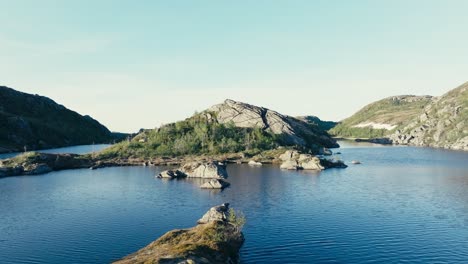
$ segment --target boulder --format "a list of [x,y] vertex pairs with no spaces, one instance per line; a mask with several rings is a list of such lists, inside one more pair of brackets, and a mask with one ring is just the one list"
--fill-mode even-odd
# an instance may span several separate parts
[[201,185],[200,188],[205,189],[223,189],[229,186],[231,184],[226,181],[219,179],[213,179]]
[[281,169],[293,170],[297,170],[301,168],[296,160],[286,160],[288,161],[284,161],[280,166]]
[[281,169],[296,170],[302,169],[307,170],[318,170],[320,171],[329,168],[345,168],[347,167],[343,162],[326,159],[321,159],[316,156],[301,153],[295,150],[289,150],[278,157],[283,161],[280,167]]
[[253,166],[262,166],[262,163],[261,162],[257,162],[253,160],[252,160],[248,162],[248,165]]
[[228,177],[225,165],[220,165],[220,163],[215,161],[210,162],[192,162],[184,164],[179,170],[190,178],[196,178],[219,179],[223,179]]
[[160,173],[159,173],[157,177],[160,178],[171,178],[169,179],[178,178],[187,177],[187,175],[179,170],[166,170]]
[[224,204],[210,208],[210,210],[203,215],[202,218],[197,221],[198,224],[206,224],[211,222],[220,221],[227,221],[227,214],[229,210],[229,203],[224,203]]
[[305,170],[324,170],[325,168],[325,167],[321,165],[321,160],[317,157],[314,156],[307,159],[302,160],[300,163],[300,167]]

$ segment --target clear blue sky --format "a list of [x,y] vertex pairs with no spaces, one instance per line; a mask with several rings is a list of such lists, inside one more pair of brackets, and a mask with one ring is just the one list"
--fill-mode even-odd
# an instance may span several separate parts
[[355,1],[271,0],[231,1],[225,0],[103,1],[47,1],[0,0],[0,84],[23,91],[47,96],[76,111],[93,116],[114,131],[130,132],[181,119],[228,98],[268,107],[290,115],[316,115],[324,119],[339,120],[348,116],[366,104],[384,97],[401,94],[425,94],[440,95],[468,80],[468,1],[417,1],[381,0]]

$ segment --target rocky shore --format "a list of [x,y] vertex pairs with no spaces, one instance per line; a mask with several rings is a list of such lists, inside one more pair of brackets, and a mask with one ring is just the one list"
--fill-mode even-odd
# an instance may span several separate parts
[[244,237],[241,230],[245,222],[243,215],[229,208],[229,204],[226,203],[221,205],[213,207],[198,221],[195,227],[187,229],[179,229],[168,232],[158,239],[136,252],[114,263],[118,264],[141,263],[160,263],[171,264],[182,263],[186,264],[205,263],[224,263],[231,264],[239,262],[239,251],[244,241]]
[[235,153],[212,156],[204,156],[160,157],[151,159],[139,158],[104,158],[88,154],[84,155],[70,154],[52,154],[33,152],[28,152],[10,159],[0,160],[0,177],[16,176],[23,175],[35,175],[47,173],[53,171],[72,169],[80,169],[84,168],[95,169],[107,167],[130,166],[181,166],[179,169],[164,173],[163,178],[180,178],[187,177],[211,179],[224,179],[227,175],[225,168],[226,164],[252,164],[254,159],[257,167],[261,164],[276,164],[286,169],[298,169],[323,170],[329,168],[343,168],[347,167],[343,162],[330,159],[323,158],[309,154],[304,154],[296,150],[280,149],[271,151],[267,151],[252,157],[248,157],[241,153]]

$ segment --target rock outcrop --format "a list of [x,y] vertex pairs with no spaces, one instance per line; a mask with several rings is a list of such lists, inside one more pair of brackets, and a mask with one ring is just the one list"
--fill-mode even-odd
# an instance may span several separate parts
[[300,119],[285,115],[269,109],[227,99],[221,104],[216,105],[208,109],[206,113],[209,117],[217,120],[217,122],[225,124],[232,123],[237,127],[252,128],[257,127],[277,135],[281,135],[284,141],[288,144],[310,147],[314,145],[326,147],[338,147],[339,145],[323,130],[316,125],[310,124]]
[[116,262],[117,264],[142,263],[179,264],[183,263],[187,264],[202,263],[224,263],[229,264],[238,263],[239,259],[239,251],[244,241],[244,237],[241,231],[243,223],[229,214],[229,204],[225,204],[211,208],[198,222],[198,225],[189,229],[180,229],[171,231],[137,252],[126,257]]
[[160,178],[169,178],[167,179],[182,178],[187,177],[187,175],[181,171],[179,170],[166,170],[160,173],[159,173],[157,177]]
[[230,183],[224,180],[218,179],[213,179],[207,182],[206,182],[200,186],[200,188],[205,189],[223,189],[229,186],[230,184]]
[[322,159],[316,156],[308,154],[303,154],[298,151],[294,150],[288,150],[278,158],[283,162],[280,166],[281,169],[294,170],[316,170],[320,171],[329,168],[345,168],[347,167],[343,162],[326,159]]
[[206,224],[211,222],[220,221],[227,221],[228,217],[227,215],[229,208],[229,203],[224,203],[224,204],[210,208],[202,217],[202,218],[197,221],[198,224]]
[[389,136],[390,140],[395,144],[423,146],[429,146],[434,147],[468,151],[468,82],[454,89],[440,97],[435,98],[431,103],[426,106],[419,116],[414,119],[411,123],[399,129]]
[[220,163],[216,161],[212,161],[210,162],[190,162],[183,165],[179,170],[190,178],[196,178],[217,179],[224,179],[228,177],[225,165]]
[[32,152],[29,152],[13,158],[0,161],[0,177],[24,175],[35,175],[47,173],[53,171],[68,169],[87,168],[93,166],[94,162],[90,159],[80,155],[72,154],[52,154]]

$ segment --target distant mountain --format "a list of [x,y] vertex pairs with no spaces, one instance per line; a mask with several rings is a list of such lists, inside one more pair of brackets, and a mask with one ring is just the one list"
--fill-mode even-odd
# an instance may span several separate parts
[[89,116],[83,116],[60,105],[49,98],[37,95],[29,94],[17,91],[8,87],[0,86],[0,152],[9,152],[30,150],[98,143],[109,143],[117,137],[104,126]]
[[300,116],[296,118],[298,119],[308,123],[312,125],[318,126],[321,129],[327,131],[333,128],[339,124],[338,122],[330,121],[324,121],[319,118],[316,116]]
[[120,143],[102,153],[102,157],[119,157],[123,158],[136,157],[178,156],[191,155],[213,155],[229,153],[259,153],[266,150],[273,150],[283,146],[293,147],[317,154],[324,147],[330,148],[339,146],[326,132],[317,125],[308,123],[296,118],[284,115],[269,109],[231,100],[226,100],[222,103],[214,106],[185,120],[165,125],[159,128],[142,131],[130,141]]
[[393,133],[396,129],[401,128],[408,124],[421,113],[425,106],[429,104],[432,100],[432,96],[401,95],[403,96],[394,96],[386,98],[370,104],[366,106],[350,117],[345,119],[328,132],[336,137],[355,138],[371,138],[384,137]]
[[435,98],[419,113],[417,117],[413,118],[409,124],[395,131],[389,138],[396,144],[402,144],[437,147],[451,149],[468,151],[468,81],[457,88],[452,90],[440,97]]

